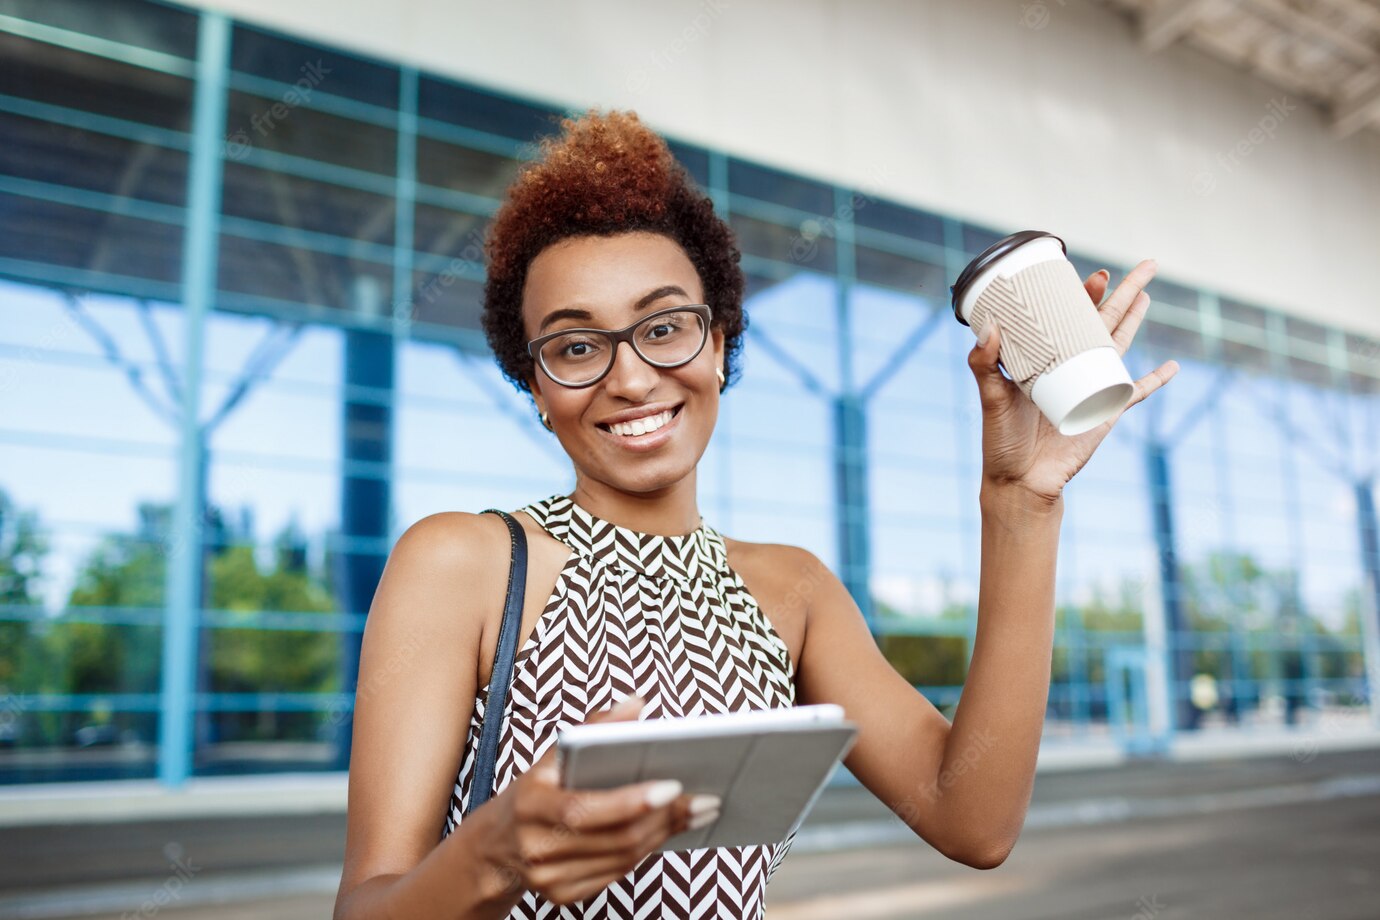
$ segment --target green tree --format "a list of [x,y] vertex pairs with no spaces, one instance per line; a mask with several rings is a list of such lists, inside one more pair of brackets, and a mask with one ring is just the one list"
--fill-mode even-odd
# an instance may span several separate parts
[[44,690],[44,678],[48,671],[43,649],[46,621],[39,592],[44,559],[49,551],[49,540],[39,523],[37,511],[19,509],[5,490],[0,490],[0,604],[4,607],[0,620],[0,721],[0,739],[8,744],[24,741],[42,732],[45,724],[56,724],[56,713],[28,712],[24,694]]
[[[213,692],[322,692],[335,690],[339,640],[333,631],[265,627],[253,622],[260,615],[332,612],[335,606],[324,581],[308,570],[305,538],[294,524],[278,535],[264,562],[259,560],[247,515],[238,526],[230,526],[214,508],[205,518],[205,606],[219,618],[227,614],[231,622],[202,627],[199,638],[207,644],[208,689]],[[140,524],[136,534],[106,534],[82,564],[69,599],[69,609],[99,607],[115,618],[148,622],[56,622],[49,635],[49,654],[56,666],[58,690],[76,693],[158,693],[160,683],[170,506],[146,503],[139,507]],[[224,722],[235,737],[277,737],[274,713],[225,713]],[[303,719],[289,721],[298,737],[311,737],[317,717],[310,712]]]
[[98,608],[116,622],[59,621],[60,627],[53,630],[54,650],[59,656],[64,690],[73,693],[155,693],[159,691],[161,658],[161,622],[165,593],[166,558],[162,527],[166,518],[160,506],[146,503],[139,506],[140,525],[135,533],[105,534],[79,567],[68,601],[68,609]]
[[[334,600],[323,581],[313,576],[307,566],[305,540],[295,524],[290,524],[275,538],[271,564],[262,566],[252,545],[244,544],[225,546],[211,564],[211,607],[238,616],[246,625],[211,630],[211,687],[217,692],[328,692],[338,689],[339,636],[335,632],[300,629],[260,628],[249,624],[258,611],[281,611],[299,613],[329,613],[335,610]],[[229,721],[238,737],[277,738],[280,719],[296,727],[293,736],[308,737],[315,718],[283,717],[267,711],[253,714],[235,714]]]
[[6,491],[0,489],[0,603],[5,609],[5,618],[0,620],[0,692],[10,693],[26,689],[25,680],[34,678],[35,674],[25,672],[25,663],[31,654],[32,636],[28,614],[38,613],[42,602],[37,590],[42,579],[42,562],[50,549],[48,538],[40,527],[36,511],[18,509]]

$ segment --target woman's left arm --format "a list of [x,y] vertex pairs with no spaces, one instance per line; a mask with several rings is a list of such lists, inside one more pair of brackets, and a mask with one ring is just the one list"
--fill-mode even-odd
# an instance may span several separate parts
[[981,531],[981,565],[976,633],[968,671],[931,794],[946,825],[970,830],[971,864],[983,869],[1001,864],[1017,842],[1030,801],[1049,690],[1053,643],[1056,559],[1063,508],[1063,498],[1051,502],[985,487],[980,497]]
[[[1062,436],[998,366],[999,327],[970,353],[969,363],[978,382],[983,414],[983,470],[980,500],[982,531],[977,633],[967,676],[952,724],[890,665],[877,648],[855,602],[841,583],[809,553],[795,568],[816,572],[806,611],[806,633],[799,670],[801,702],[838,702],[860,727],[859,738],[845,763],[852,773],[922,837],[951,858],[982,869],[1001,864],[1019,837],[1030,799],[1048,695],[1053,642],[1056,559],[1063,508],[1062,488],[1083,466],[1120,416],[1078,436]],[[1098,271],[1084,285],[1123,356],[1150,303],[1143,289],[1155,273],[1155,262],[1148,260],[1137,265],[1104,303],[1108,274]],[[1179,365],[1171,360],[1136,382],[1129,409],[1172,378]]]

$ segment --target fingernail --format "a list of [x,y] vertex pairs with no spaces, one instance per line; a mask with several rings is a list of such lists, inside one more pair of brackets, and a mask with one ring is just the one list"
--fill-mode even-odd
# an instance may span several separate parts
[[689,806],[689,811],[691,815],[698,815],[711,810],[717,811],[721,805],[721,798],[715,795],[703,794],[694,796],[690,799]]
[[989,339],[990,339],[993,327],[993,321],[988,321],[978,339],[978,343],[979,347],[985,347]]
[[720,814],[718,809],[693,816],[688,825],[688,830],[694,830],[699,829],[712,823],[717,820]]
[[1110,273],[1107,269],[1099,270],[1098,274],[1104,275],[1106,278],[1110,279]]
[[653,807],[660,807],[675,799],[684,790],[681,782],[677,780],[665,780],[648,787],[645,795],[648,803]]

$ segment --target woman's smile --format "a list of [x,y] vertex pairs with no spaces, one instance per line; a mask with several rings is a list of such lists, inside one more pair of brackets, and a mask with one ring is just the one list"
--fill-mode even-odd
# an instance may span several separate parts
[[656,429],[642,434],[625,435],[616,433],[602,425],[595,426],[604,438],[612,441],[622,448],[634,451],[651,451],[667,443],[679,428],[684,403],[674,409],[671,418]]

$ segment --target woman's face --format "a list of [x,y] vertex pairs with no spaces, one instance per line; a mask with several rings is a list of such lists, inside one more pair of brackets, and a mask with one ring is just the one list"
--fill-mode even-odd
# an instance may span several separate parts
[[[686,364],[669,369],[650,366],[625,343],[617,347],[614,363],[605,377],[589,387],[569,388],[553,382],[538,365],[530,382],[534,398],[579,472],[627,492],[645,492],[671,486],[692,473],[708,443],[716,422],[719,397],[718,369],[723,366],[723,331],[711,327],[709,339],[698,355]],[[544,249],[530,264],[524,289],[522,314],[526,340],[565,328],[620,329],[653,312],[679,305],[705,303],[699,275],[683,249],[666,235],[639,231],[608,237],[581,237],[564,240]],[[653,416],[664,409],[676,409],[675,417],[659,431],[632,438],[613,433],[605,424],[610,417],[646,407]],[[589,317],[548,318],[565,308],[588,311]],[[656,291],[660,295],[636,310],[638,303]]]

